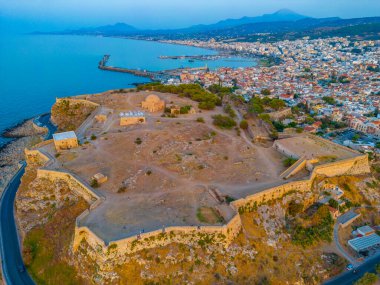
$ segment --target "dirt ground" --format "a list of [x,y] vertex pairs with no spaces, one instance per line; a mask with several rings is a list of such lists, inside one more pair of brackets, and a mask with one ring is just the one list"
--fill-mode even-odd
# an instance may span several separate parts
[[[103,239],[112,240],[136,234],[142,231],[149,231],[172,225],[206,225],[197,216],[198,209],[202,207],[210,207],[216,210],[224,219],[215,219],[217,225],[224,220],[228,221],[233,215],[232,209],[221,204],[210,192],[214,189],[223,196],[227,195],[236,199],[241,198],[258,191],[284,183],[278,176],[285,169],[282,163],[283,156],[272,148],[255,145],[243,136],[238,136],[235,130],[222,130],[212,125],[212,116],[223,112],[222,107],[212,111],[202,111],[197,109],[197,103],[185,98],[180,98],[176,95],[155,93],[169,105],[174,104],[181,106],[191,105],[197,110],[196,114],[179,115],[175,118],[162,117],[162,112],[146,113],[146,123],[132,126],[119,126],[119,112],[142,110],[139,104],[152,92],[127,93],[127,94],[107,92],[101,95],[95,95],[91,100],[100,104],[109,111],[107,120],[103,123],[93,122],[86,131],[86,139],[82,141],[81,147],[64,152],[57,158],[60,166],[69,170],[89,181],[93,175],[100,172],[108,177],[108,181],[98,187],[107,199],[82,222],[88,226]],[[204,119],[204,124],[195,120],[200,117]],[[89,139],[94,134],[97,139]]]

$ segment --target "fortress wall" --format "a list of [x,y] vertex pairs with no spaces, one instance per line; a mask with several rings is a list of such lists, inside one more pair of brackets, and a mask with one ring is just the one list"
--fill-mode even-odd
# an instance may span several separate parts
[[300,171],[304,169],[307,163],[305,156],[300,157],[295,163],[285,170],[280,176],[286,179],[296,174]]
[[270,200],[277,199],[282,197],[291,191],[303,192],[311,189],[312,180],[304,180],[291,182],[275,187],[268,189],[263,191],[232,202],[232,204],[235,209],[239,209],[241,207],[248,207],[252,206],[255,202],[258,204],[266,202]]
[[94,191],[91,188],[80,181],[71,174],[67,172],[61,171],[52,170],[44,169],[38,169],[37,172],[37,177],[40,178],[46,178],[51,180],[60,179],[64,180],[69,184],[71,188],[84,198],[87,202],[91,204],[95,202],[97,200],[102,198]]
[[56,98],[56,103],[58,103],[62,101],[69,101],[71,103],[76,103],[85,104],[97,107],[100,106],[100,105],[91,101],[85,99],[81,99],[71,98],[65,97],[67,98]]
[[316,141],[323,142],[321,143],[326,143],[332,145],[337,148],[342,149],[342,150],[351,152],[355,154],[360,154],[361,156],[361,153],[357,151],[347,147],[333,142],[327,139],[323,138],[322,137],[310,134],[307,134],[308,137]]
[[101,256],[109,253],[110,249],[114,249],[120,255],[132,253],[147,248],[152,248],[160,246],[164,246],[174,242],[178,243],[191,244],[201,242],[220,243],[221,245],[228,246],[240,232],[241,228],[241,221],[239,215],[235,215],[228,224],[221,226],[203,226],[199,227],[189,226],[174,226],[165,228],[165,232],[161,229],[137,235],[116,241],[112,241],[107,245],[94,233],[86,227],[78,227],[79,221],[90,213],[88,211],[82,214],[77,220],[75,231],[73,246],[74,252],[77,248],[84,237],[91,247],[99,249],[100,244],[102,252]]
[[284,195],[294,190],[300,192],[311,190],[312,183],[315,177],[320,175],[329,177],[345,175],[359,175],[369,173],[370,171],[367,154],[355,157],[322,165],[315,166],[308,180],[290,182],[273,188],[268,189],[263,191],[232,202],[233,207],[236,209],[242,209],[241,207],[248,209],[253,206],[255,202],[258,204],[273,199],[281,198]]
[[293,159],[298,159],[300,158],[299,155],[296,154],[291,151],[281,144],[280,144],[278,140],[276,140],[273,144],[273,146],[272,147],[277,151],[288,157],[295,158]]
[[279,111],[268,113],[267,113],[270,117],[271,120],[279,120],[283,118],[292,114],[291,108],[286,108],[286,109]]
[[370,173],[370,169],[368,161],[368,155],[362,155],[356,157],[350,158],[343,160],[315,166],[312,172],[310,179],[312,180],[318,175],[326,176],[329,177],[345,175],[358,175],[363,174]]
[[49,143],[53,143],[55,141],[52,139],[44,141],[43,141],[33,146],[33,149],[35,149],[51,144]]
[[27,161],[34,161],[38,160],[43,163],[45,164],[46,163],[50,160],[50,158],[38,150],[30,150],[26,148],[24,150],[25,156]]

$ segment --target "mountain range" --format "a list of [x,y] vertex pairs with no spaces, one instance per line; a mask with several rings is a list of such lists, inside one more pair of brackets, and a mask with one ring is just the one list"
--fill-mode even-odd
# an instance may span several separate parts
[[205,40],[212,38],[224,39],[257,40],[259,39],[265,41],[288,39],[294,39],[306,36],[313,38],[331,36],[357,36],[362,34],[371,38],[380,38],[380,17],[357,18],[351,19],[342,19],[338,17],[324,18],[315,18],[304,16],[287,9],[283,9],[271,14],[265,14],[261,16],[253,17],[244,17],[237,19],[226,19],[213,24],[203,25],[197,25],[186,28],[178,29],[142,30],[124,23],[71,30],[55,33],[56,34],[102,35],[103,36],[118,36],[155,39],[186,39],[193,38]]

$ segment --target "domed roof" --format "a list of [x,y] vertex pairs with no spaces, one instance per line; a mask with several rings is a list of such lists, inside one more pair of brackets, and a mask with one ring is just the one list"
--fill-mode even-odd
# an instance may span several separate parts
[[145,100],[147,102],[153,102],[151,103],[159,102],[160,100],[160,99],[157,95],[152,94],[148,96],[147,96]]

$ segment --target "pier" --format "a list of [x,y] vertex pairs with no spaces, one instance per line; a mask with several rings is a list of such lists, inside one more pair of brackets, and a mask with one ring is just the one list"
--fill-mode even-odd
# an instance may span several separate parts
[[133,69],[119,67],[109,66],[108,67],[107,63],[111,55],[104,55],[102,59],[99,61],[98,68],[102,70],[133,74],[136,76],[149,78],[152,80],[158,80],[160,81],[165,79],[174,78],[172,77],[178,78],[183,71],[193,71],[208,70],[207,66],[202,67],[190,68],[183,67],[175,69],[166,70],[158,71],[153,71]]

